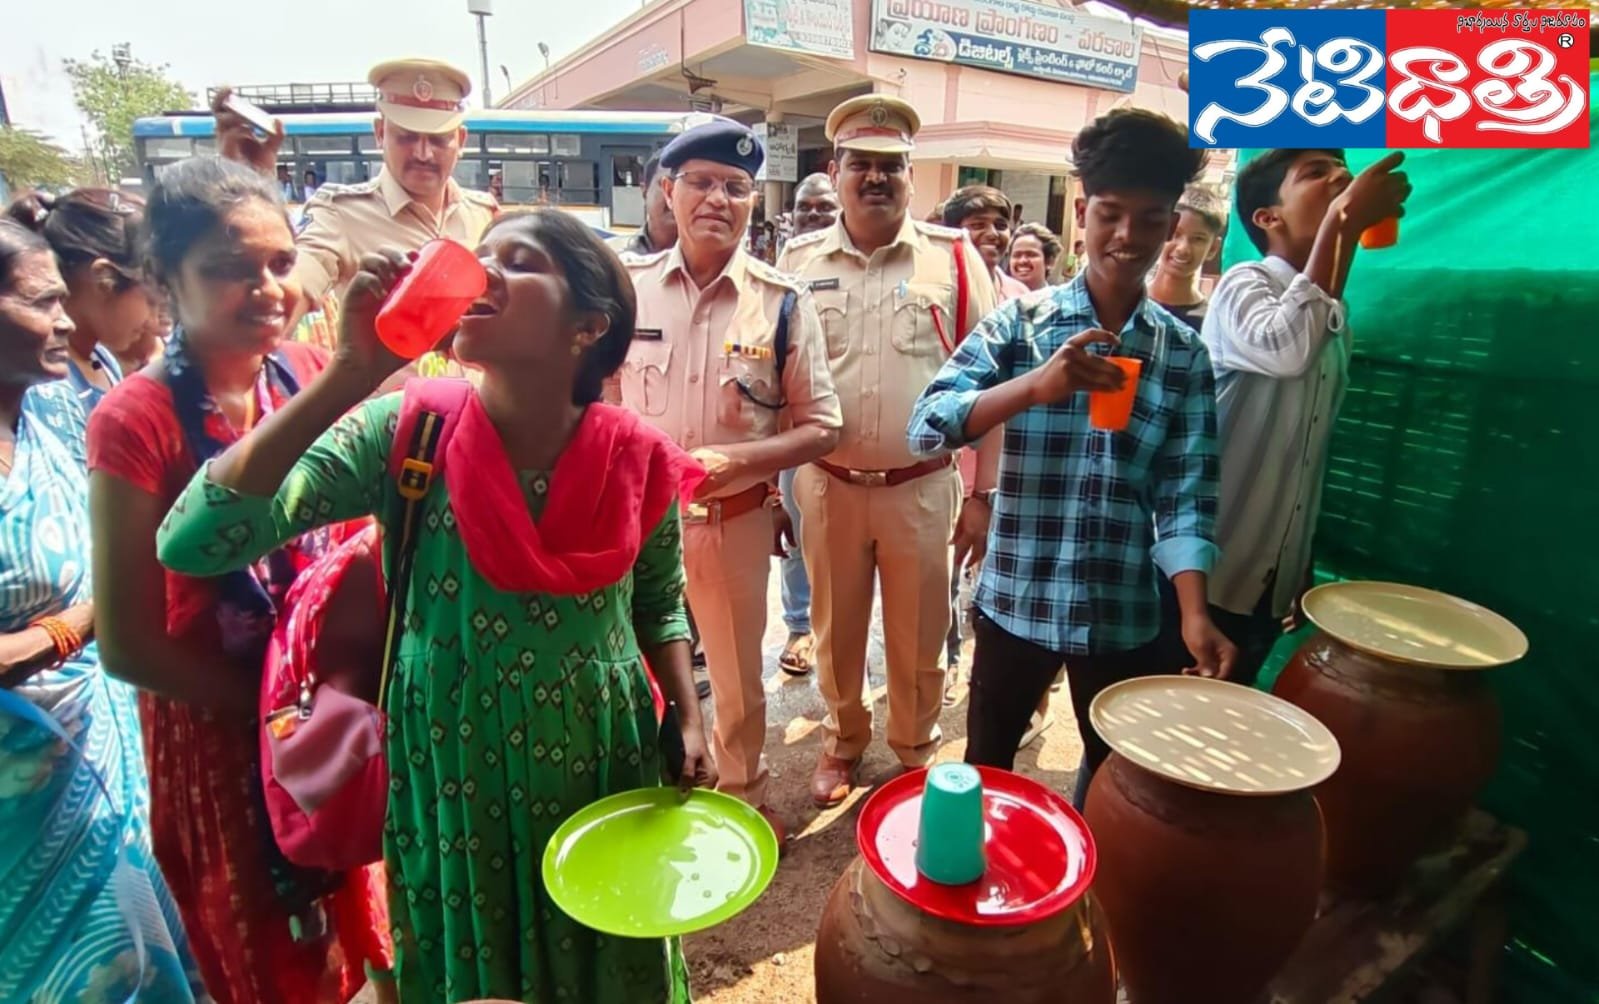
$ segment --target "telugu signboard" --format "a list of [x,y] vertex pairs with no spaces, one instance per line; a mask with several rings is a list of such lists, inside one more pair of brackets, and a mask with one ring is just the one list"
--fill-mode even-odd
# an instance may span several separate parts
[[745,36],[749,44],[845,59],[854,59],[853,17],[850,0],[744,0]]
[[877,52],[934,60],[1126,92],[1135,88],[1141,48],[1140,30],[1130,22],[1019,0],[873,0],[870,49]]
[[765,158],[762,166],[756,177],[756,181],[798,182],[799,158],[799,142],[798,127],[789,123],[756,123],[752,128],[764,148]]

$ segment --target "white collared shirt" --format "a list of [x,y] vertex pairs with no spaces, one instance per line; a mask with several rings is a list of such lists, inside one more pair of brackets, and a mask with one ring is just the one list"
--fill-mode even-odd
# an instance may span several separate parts
[[1273,616],[1286,616],[1307,570],[1329,457],[1331,433],[1347,384],[1352,343],[1344,305],[1275,256],[1235,266],[1222,278],[1211,299],[1201,332],[1217,376],[1217,409],[1221,472],[1216,538],[1222,552],[1209,581],[1210,602],[1240,615],[1254,611],[1268,582],[1275,581],[1271,604]]

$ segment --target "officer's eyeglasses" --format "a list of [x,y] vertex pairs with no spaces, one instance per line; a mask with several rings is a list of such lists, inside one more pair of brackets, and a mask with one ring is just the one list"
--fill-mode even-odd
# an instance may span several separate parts
[[749,199],[753,193],[753,183],[747,180],[736,178],[723,178],[700,172],[684,172],[673,175],[674,181],[683,184],[700,197],[709,197],[718,187],[723,190],[730,201],[740,202]]

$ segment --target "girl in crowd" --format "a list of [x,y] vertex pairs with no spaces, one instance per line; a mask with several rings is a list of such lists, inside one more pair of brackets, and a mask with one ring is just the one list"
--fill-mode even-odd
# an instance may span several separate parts
[[71,294],[47,242],[11,220],[0,220],[0,688],[0,880],[0,1000],[56,1004],[121,1004],[133,998],[182,1004],[204,997],[189,960],[182,927],[151,850],[148,791],[133,690],[103,674],[96,651],[89,571],[88,497],[83,413],[66,379],[75,328],[64,307]]
[[[162,362],[126,379],[98,406],[90,422],[91,507],[100,640],[108,669],[139,687],[152,794],[155,851],[180,907],[206,986],[221,1003],[347,1000],[364,982],[361,963],[338,950],[354,936],[329,930],[321,901],[339,879],[294,869],[276,852],[262,803],[257,731],[257,693],[265,645],[276,609],[294,576],[330,543],[327,533],[288,542],[264,561],[219,581],[165,574],[155,558],[155,534],[161,519],[197,469],[286,402],[323,368],[326,356],[307,346],[282,343],[302,295],[291,277],[295,256],[292,233],[275,185],[246,167],[214,158],[195,158],[167,167],[154,185],[147,211],[147,272],[170,299],[177,326]],[[384,921],[380,902],[356,913],[375,931]]]
[[1024,285],[1030,291],[1035,291],[1049,285],[1049,274],[1053,270],[1063,248],[1062,242],[1044,225],[1037,223],[1026,223],[1017,229],[1011,240],[1008,265],[1010,275]]
[[67,376],[87,412],[127,373],[142,366],[165,336],[166,319],[142,279],[137,240],[143,209],[143,200],[108,189],[81,188],[59,197],[36,192],[16,200],[8,210],[9,216],[43,236],[53,250],[69,292],[64,306],[75,327],[70,338],[70,363]]
[[464,319],[454,340],[454,354],[483,373],[480,388],[459,380],[425,382],[361,404],[401,363],[377,342],[372,325],[382,298],[409,266],[401,255],[369,256],[347,294],[335,361],[300,396],[195,477],[161,530],[161,560],[188,574],[215,574],[245,566],[264,551],[328,521],[397,511],[390,459],[415,441],[420,403],[445,413],[447,435],[422,506],[405,622],[386,696],[391,789],[385,837],[401,1001],[431,1003],[484,997],[593,1004],[658,1004],[688,1000],[686,969],[677,942],[606,937],[577,924],[552,904],[540,878],[540,853],[558,825],[584,805],[614,792],[660,783],[661,761],[645,658],[681,715],[686,761],[679,783],[714,784],[690,670],[678,508],[704,472],[670,441],[624,410],[599,403],[602,383],[620,367],[632,338],[636,301],[619,260],[576,218],[552,209],[501,217],[483,237],[489,288]]

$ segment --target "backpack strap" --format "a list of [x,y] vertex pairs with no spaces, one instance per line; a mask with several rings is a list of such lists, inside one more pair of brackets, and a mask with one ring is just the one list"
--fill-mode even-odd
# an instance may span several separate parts
[[[385,710],[387,687],[404,631],[404,615],[411,580],[423,502],[439,472],[442,447],[454,427],[471,387],[464,381],[422,380],[408,382],[392,449],[390,466],[401,505],[398,539],[393,554],[388,594],[384,651],[376,707]],[[461,387],[439,386],[460,383]]]

